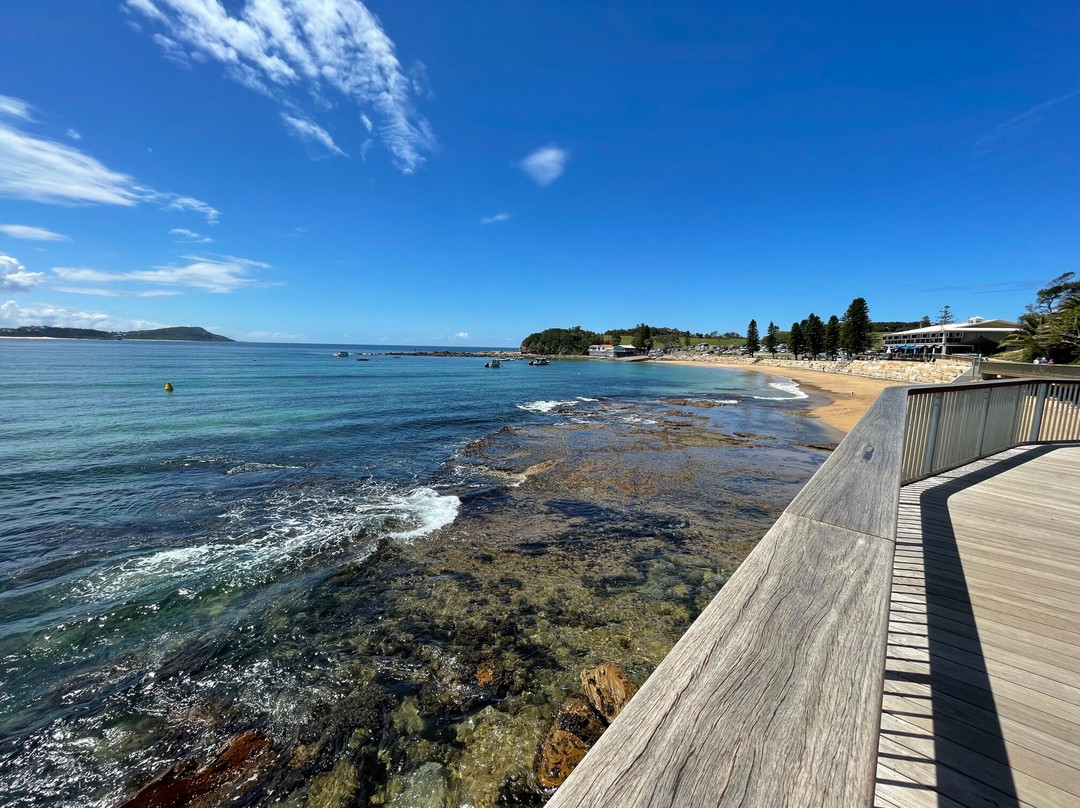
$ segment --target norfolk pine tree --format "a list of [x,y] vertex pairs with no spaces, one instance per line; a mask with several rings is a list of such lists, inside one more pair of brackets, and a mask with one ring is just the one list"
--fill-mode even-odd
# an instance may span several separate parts
[[805,339],[803,329],[799,322],[794,322],[791,327],[789,341],[789,349],[796,360],[804,348],[805,344]]
[[758,328],[756,319],[752,319],[749,324],[747,330],[747,334],[745,347],[747,352],[751,355],[755,354],[760,348],[760,342]]
[[847,352],[853,356],[868,350],[872,342],[872,327],[870,319],[868,306],[864,298],[853,299],[841,321],[841,333],[840,344]]
[[763,346],[771,355],[775,355],[777,349],[779,328],[771,320],[766,330],[766,335],[763,341]]
[[840,336],[841,328],[839,318],[835,315],[831,315],[826,325],[825,349],[828,356],[835,356],[838,352],[840,344]]

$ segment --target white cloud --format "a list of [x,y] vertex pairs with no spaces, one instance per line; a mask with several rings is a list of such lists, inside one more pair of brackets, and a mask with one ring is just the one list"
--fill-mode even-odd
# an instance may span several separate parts
[[[213,293],[228,293],[242,287],[253,285],[256,281],[250,275],[250,270],[270,266],[264,263],[230,256],[217,259],[194,256],[184,256],[190,263],[183,266],[156,266],[149,270],[139,270],[127,272],[112,272],[83,267],[53,267],[52,272],[62,280],[80,283],[138,283],[164,286],[196,288]],[[101,294],[101,292],[84,292],[88,294]]]
[[487,225],[497,223],[509,220],[511,217],[510,213],[501,212],[489,217],[485,217],[481,219],[481,225]]
[[192,197],[152,192],[151,198],[155,200],[167,210],[186,211],[193,211],[204,215],[210,224],[217,224],[220,212],[208,204]]
[[313,141],[321,145],[332,154],[338,156],[346,156],[344,152],[335,144],[330,134],[323,128],[311,121],[303,118],[298,118],[282,111],[281,117],[294,133],[306,140]]
[[104,313],[78,310],[50,303],[35,303],[22,306],[12,299],[0,305],[0,322],[10,326],[33,325],[45,325],[65,327],[89,328],[107,331],[135,330],[164,327],[160,324],[152,321],[138,320],[117,320]]
[[199,243],[211,243],[213,239],[202,235],[186,228],[174,228],[169,230],[169,234],[180,236],[190,242]]
[[361,113],[360,117],[361,121],[369,133],[373,131],[373,124],[369,117],[365,114]]
[[81,134],[76,130],[70,127],[66,132],[67,137],[71,139],[76,141],[81,140]]
[[30,105],[20,99],[6,96],[0,95],[0,116],[4,116],[17,118],[28,121],[32,120]]
[[70,237],[40,227],[10,224],[4,224],[0,226],[0,231],[12,238],[25,240],[46,241],[70,241]]
[[412,106],[418,83],[405,75],[395,53],[395,47],[375,16],[358,0],[247,0],[232,12],[219,0],[124,0],[126,8],[165,28],[168,36],[158,34],[155,38],[170,59],[211,59],[223,64],[229,77],[247,87],[277,100],[288,109],[296,109],[302,97],[297,91],[306,90],[306,95],[325,99],[330,89],[374,114],[376,125],[363,112],[361,122],[376,129],[400,169],[408,174],[418,169],[436,144],[428,122]]
[[55,287],[56,291],[81,295],[105,297],[126,297],[147,298],[177,296],[184,293],[178,291],[160,290],[129,291],[83,287]]
[[31,290],[40,283],[43,273],[28,272],[14,257],[0,254],[0,291],[12,293],[26,292]]
[[549,185],[563,173],[569,156],[567,151],[552,145],[538,149],[523,160],[520,164],[522,170],[539,185],[543,187]]
[[469,335],[468,332],[462,331],[454,335],[455,339],[468,339]]
[[[129,175],[110,169],[94,158],[69,145],[37,137],[0,121],[0,196],[61,205],[102,204],[132,207],[144,202],[152,202],[168,210],[191,210],[204,214],[211,223],[216,221],[219,213],[208,204],[192,197],[157,191],[139,184]],[[5,97],[4,102],[16,101]]]

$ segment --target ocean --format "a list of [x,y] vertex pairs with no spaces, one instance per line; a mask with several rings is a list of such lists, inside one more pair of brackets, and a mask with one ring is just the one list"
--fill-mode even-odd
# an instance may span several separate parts
[[540,805],[548,795],[530,778],[536,749],[562,699],[574,692],[580,669],[605,662],[621,665],[640,684],[825,457],[837,434],[805,415],[811,400],[789,380],[750,371],[567,359],[539,368],[517,360],[489,370],[482,358],[394,357],[382,346],[0,340],[0,795],[7,806],[250,805]]

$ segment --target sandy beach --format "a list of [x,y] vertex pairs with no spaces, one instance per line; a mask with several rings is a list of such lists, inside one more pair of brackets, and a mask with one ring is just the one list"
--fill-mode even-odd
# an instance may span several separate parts
[[826,424],[844,433],[849,432],[885,388],[897,386],[898,382],[841,374],[825,373],[809,369],[783,368],[745,364],[729,363],[714,359],[701,360],[662,360],[675,364],[700,367],[712,367],[754,371],[791,379],[798,382],[800,386],[825,393],[830,399],[828,403],[812,410],[811,415]]

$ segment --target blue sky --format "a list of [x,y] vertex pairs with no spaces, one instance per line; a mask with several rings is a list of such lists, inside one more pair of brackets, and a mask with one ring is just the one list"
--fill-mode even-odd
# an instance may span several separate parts
[[1080,80],[1075,59],[1080,16],[1073,2],[777,4],[705,2],[400,2],[337,0],[121,0],[103,3],[35,0],[0,10],[0,326],[45,323],[115,329],[193,324],[245,340],[510,346],[543,327],[579,325],[596,330],[645,322],[702,331],[744,330],[750,317],[786,326],[811,312],[840,315],[855,296],[866,297],[874,320],[915,319],[949,305],[957,316],[1015,317],[1051,277],[1080,268]]

